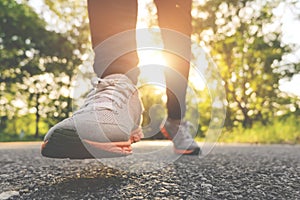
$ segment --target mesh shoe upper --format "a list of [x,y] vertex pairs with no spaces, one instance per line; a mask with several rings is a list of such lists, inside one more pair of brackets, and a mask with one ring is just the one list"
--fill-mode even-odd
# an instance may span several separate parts
[[175,149],[182,150],[200,150],[199,146],[198,145],[194,140],[191,134],[195,135],[196,131],[192,124],[190,122],[186,121],[173,120],[167,119],[163,125],[162,127],[166,130],[168,139],[172,140],[172,141],[174,145]]
[[57,129],[71,129],[76,131],[80,138],[98,142],[104,142],[127,141],[130,137],[131,132],[139,127],[141,121],[142,105],[138,93],[138,91],[127,76],[120,74],[114,74],[101,79],[97,78],[93,80],[94,88],[87,96],[83,106],[77,111],[76,111],[72,117],[65,120],[52,127],[46,136],[45,140],[51,136],[51,132]]

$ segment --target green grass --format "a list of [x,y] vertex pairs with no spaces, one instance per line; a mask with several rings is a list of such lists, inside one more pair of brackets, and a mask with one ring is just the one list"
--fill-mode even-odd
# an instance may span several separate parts
[[0,142],[7,142],[24,141],[42,141],[43,139],[43,137],[41,136],[37,138],[36,138],[32,135],[26,135],[22,138],[18,137],[20,136],[16,134],[10,134],[0,133]]
[[222,134],[220,138],[219,137],[219,142],[230,143],[238,143],[271,144],[300,144],[300,117],[291,116],[283,120],[278,119],[274,120],[270,125],[264,126],[259,123],[254,124],[251,129],[245,129],[241,127],[236,127],[231,130],[224,129]]
[[[270,125],[264,126],[259,123],[254,124],[251,129],[245,129],[240,126],[232,128],[231,130],[224,128],[218,142],[229,143],[241,143],[264,144],[300,144],[300,117],[295,116],[291,116],[284,119],[274,119],[273,123],[268,124]],[[38,138],[34,138],[34,134],[25,134],[24,138],[20,139],[19,134],[9,134],[0,132],[0,142],[21,141],[38,141],[43,139],[43,135]],[[206,138],[197,138],[197,141],[204,142]]]

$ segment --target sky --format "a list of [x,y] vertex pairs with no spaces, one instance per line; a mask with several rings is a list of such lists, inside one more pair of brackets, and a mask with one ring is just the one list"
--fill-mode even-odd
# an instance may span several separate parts
[[[283,34],[283,36],[282,41],[287,44],[299,44],[300,42],[300,10],[298,10],[298,14],[296,10],[281,4],[277,10],[275,11],[278,15],[282,16],[281,20],[283,24],[282,28]],[[300,96],[300,74],[298,75],[294,75],[294,77],[290,80],[281,80],[280,83],[280,89],[287,92]],[[300,61],[300,48],[298,51],[294,53],[289,56],[291,60],[296,60]],[[298,4],[298,8],[300,8],[300,1]]]

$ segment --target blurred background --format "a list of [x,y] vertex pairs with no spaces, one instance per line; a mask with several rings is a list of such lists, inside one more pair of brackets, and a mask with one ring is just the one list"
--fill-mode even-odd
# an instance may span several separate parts
[[[274,143],[286,143],[291,144],[300,143],[300,2],[295,0],[194,0],[192,13],[194,31],[192,37],[193,41],[206,50],[211,56],[218,67],[226,93],[226,118],[222,135],[218,140],[221,142]],[[78,108],[80,100],[90,88],[89,81],[94,75],[92,71],[93,57],[90,40],[86,1],[69,0],[45,1],[33,0],[0,0],[0,141],[16,141],[41,140],[51,126],[68,117]],[[201,141],[205,136],[211,118],[212,104],[206,83],[215,80],[202,80],[192,72],[190,84],[191,90],[187,94],[188,120],[197,117],[199,123],[197,139]],[[143,125],[146,126],[151,123],[150,129],[155,129],[166,113],[163,106],[166,100],[163,87],[149,86],[140,88],[145,109]],[[139,14],[137,28],[157,27],[156,10],[152,1],[139,1]],[[140,54],[140,66],[155,64],[164,65],[165,61],[161,52],[143,50]],[[156,78],[163,79],[156,72],[148,72],[146,67],[143,67],[140,82],[146,82],[150,73]],[[149,40],[161,44],[160,31],[149,32]],[[197,63],[198,53],[194,52],[193,62]],[[158,133],[152,138],[161,138]]]

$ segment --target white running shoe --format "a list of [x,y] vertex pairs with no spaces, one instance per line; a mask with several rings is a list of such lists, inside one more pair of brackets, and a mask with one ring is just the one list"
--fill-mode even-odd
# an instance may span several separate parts
[[142,130],[140,126],[143,107],[137,89],[128,77],[122,74],[113,74],[102,79],[98,78],[92,80],[94,88],[88,95],[84,104],[80,109],[73,114],[73,116],[62,121],[57,124],[49,130],[44,139],[41,152],[43,156],[55,158],[69,158],[73,159],[96,158],[114,157],[130,155],[132,152],[131,143],[139,141],[143,136]]
[[186,121],[167,119],[161,126],[161,131],[162,133],[167,139],[172,140],[174,147],[174,151],[176,154],[191,155],[197,155],[201,154],[201,150],[197,143],[193,140],[192,134],[196,134],[196,130],[195,130],[190,122]]

